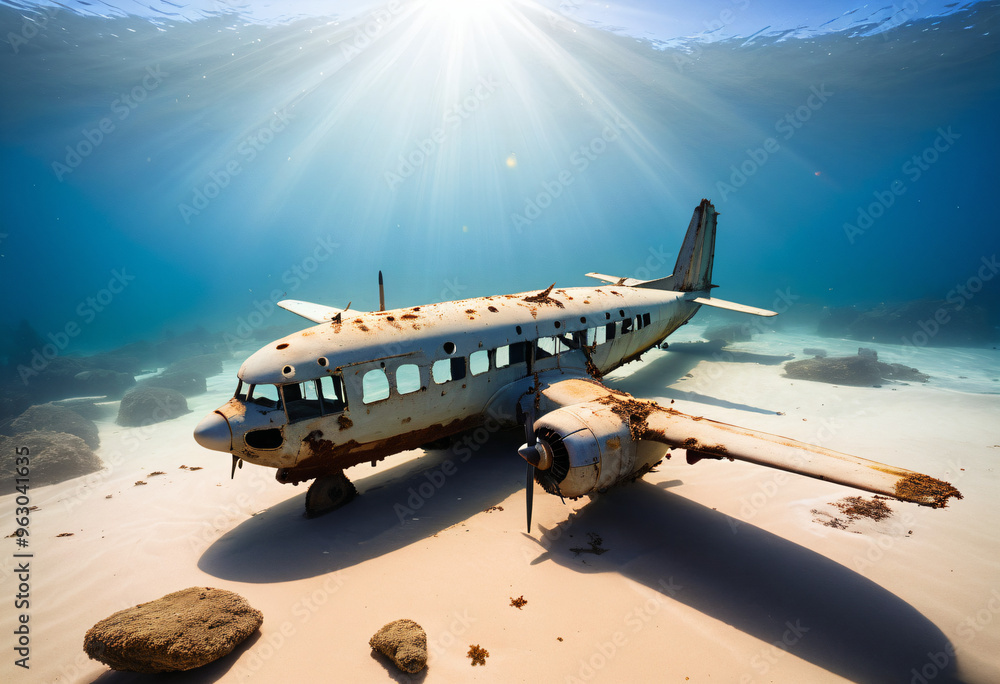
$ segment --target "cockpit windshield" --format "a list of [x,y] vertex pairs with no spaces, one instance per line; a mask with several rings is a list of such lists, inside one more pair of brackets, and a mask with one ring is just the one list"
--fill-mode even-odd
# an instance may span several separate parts
[[256,385],[250,384],[245,395],[241,396],[239,392],[242,387],[238,387],[236,398],[251,403],[270,408],[282,408],[281,398],[277,386],[268,384]]
[[343,412],[347,408],[342,379],[339,374],[325,376],[319,379],[281,386],[284,402],[290,422]]

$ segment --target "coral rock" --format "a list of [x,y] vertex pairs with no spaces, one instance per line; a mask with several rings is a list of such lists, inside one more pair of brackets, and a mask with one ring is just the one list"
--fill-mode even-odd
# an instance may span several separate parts
[[258,629],[263,621],[263,615],[238,594],[225,590],[201,587],[191,587],[113,614],[99,622],[87,632],[84,641],[84,649],[91,658],[104,663],[116,670],[144,673],[155,673],[189,670],[212,662],[226,655]]
[[417,673],[426,666],[427,658],[427,640],[426,633],[420,625],[410,619],[400,619],[385,625],[371,638],[369,643],[371,647],[391,659],[401,671],[409,673]]
[[46,404],[30,407],[12,422],[10,427],[15,432],[43,431],[68,433],[81,438],[92,449],[98,448],[100,444],[98,430],[95,423],[68,408]]
[[144,426],[169,420],[185,414],[189,412],[186,401],[183,395],[177,391],[165,388],[149,387],[141,387],[131,391],[124,396],[121,402],[116,423],[128,427]]
[[53,484],[101,470],[103,466],[102,462],[80,437],[63,432],[41,431],[32,431],[17,434],[11,437],[0,436],[0,467],[4,473],[14,473],[17,449],[26,447],[29,451],[30,463],[30,479],[32,487]]

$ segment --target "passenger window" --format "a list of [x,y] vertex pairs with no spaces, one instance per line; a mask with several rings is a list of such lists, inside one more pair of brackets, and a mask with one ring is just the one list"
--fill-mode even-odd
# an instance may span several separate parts
[[511,364],[523,363],[526,360],[527,342],[518,342],[510,345],[509,358]]
[[466,366],[464,357],[454,357],[450,359],[451,363],[451,374],[452,380],[460,380],[466,378]]
[[476,376],[488,371],[489,369],[489,355],[487,350],[479,350],[472,353],[469,358],[469,370],[472,376]]
[[390,393],[388,379],[385,373],[381,368],[369,370],[363,377],[362,382],[363,399],[364,403],[372,403],[388,398]]
[[498,369],[506,367],[511,364],[510,357],[510,350],[509,346],[506,345],[498,347],[495,352],[495,367]]
[[432,367],[432,376],[435,383],[442,384],[451,380],[452,380],[451,371],[451,359],[442,359],[435,362]]
[[579,349],[580,347],[581,340],[585,335],[581,332],[577,333],[569,333],[559,336],[558,340],[559,344],[557,348],[557,353],[561,353],[565,351]]
[[642,321],[644,326],[649,326],[651,322],[651,317],[650,313],[646,313],[642,315]]
[[341,375],[323,376],[319,382],[319,387],[322,397],[324,414],[338,413],[343,411],[346,407],[346,403]]
[[419,367],[414,364],[405,364],[398,367],[396,371],[396,387],[399,394],[406,394],[414,392],[421,389],[421,381]]
[[641,315],[637,315],[635,319],[635,329],[638,330],[642,329],[643,325],[643,320]]
[[616,336],[616,323],[612,322],[605,325],[606,333],[606,340],[609,341],[614,340]]
[[630,332],[632,328],[633,319],[627,318],[621,321],[621,334],[624,335]]
[[553,337],[544,337],[538,339],[536,343],[537,347],[536,356],[536,360],[543,359],[557,354],[558,344],[557,338]]

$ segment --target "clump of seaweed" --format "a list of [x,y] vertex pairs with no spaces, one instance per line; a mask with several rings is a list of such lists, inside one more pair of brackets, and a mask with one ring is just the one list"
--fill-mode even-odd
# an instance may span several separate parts
[[589,540],[589,548],[581,547],[574,547],[569,550],[578,555],[582,553],[591,553],[595,555],[601,555],[609,550],[599,546],[603,543],[603,539],[596,533],[588,533]]
[[833,504],[839,510],[851,521],[861,518],[869,518],[875,521],[880,521],[892,516],[892,510],[886,503],[886,497],[875,495],[870,501],[860,496],[854,496],[846,497],[840,501]]
[[894,488],[896,497],[936,508],[942,508],[946,506],[949,498],[954,497],[960,500],[965,497],[950,483],[918,473],[914,473],[899,481]]
[[473,666],[480,665],[485,666],[487,657],[489,657],[489,652],[481,647],[478,645],[470,645],[467,655],[472,661],[471,665]]
[[658,406],[653,402],[638,400],[630,396],[623,398],[609,394],[596,400],[607,406],[628,424],[632,438],[638,440],[645,436],[648,430],[647,418]]

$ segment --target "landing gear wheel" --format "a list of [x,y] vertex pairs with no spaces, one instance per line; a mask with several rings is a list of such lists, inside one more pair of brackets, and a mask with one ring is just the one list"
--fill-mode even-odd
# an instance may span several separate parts
[[357,496],[357,491],[353,484],[342,471],[336,474],[318,477],[311,484],[307,492],[305,504],[307,518],[314,518],[337,509],[347,504]]

